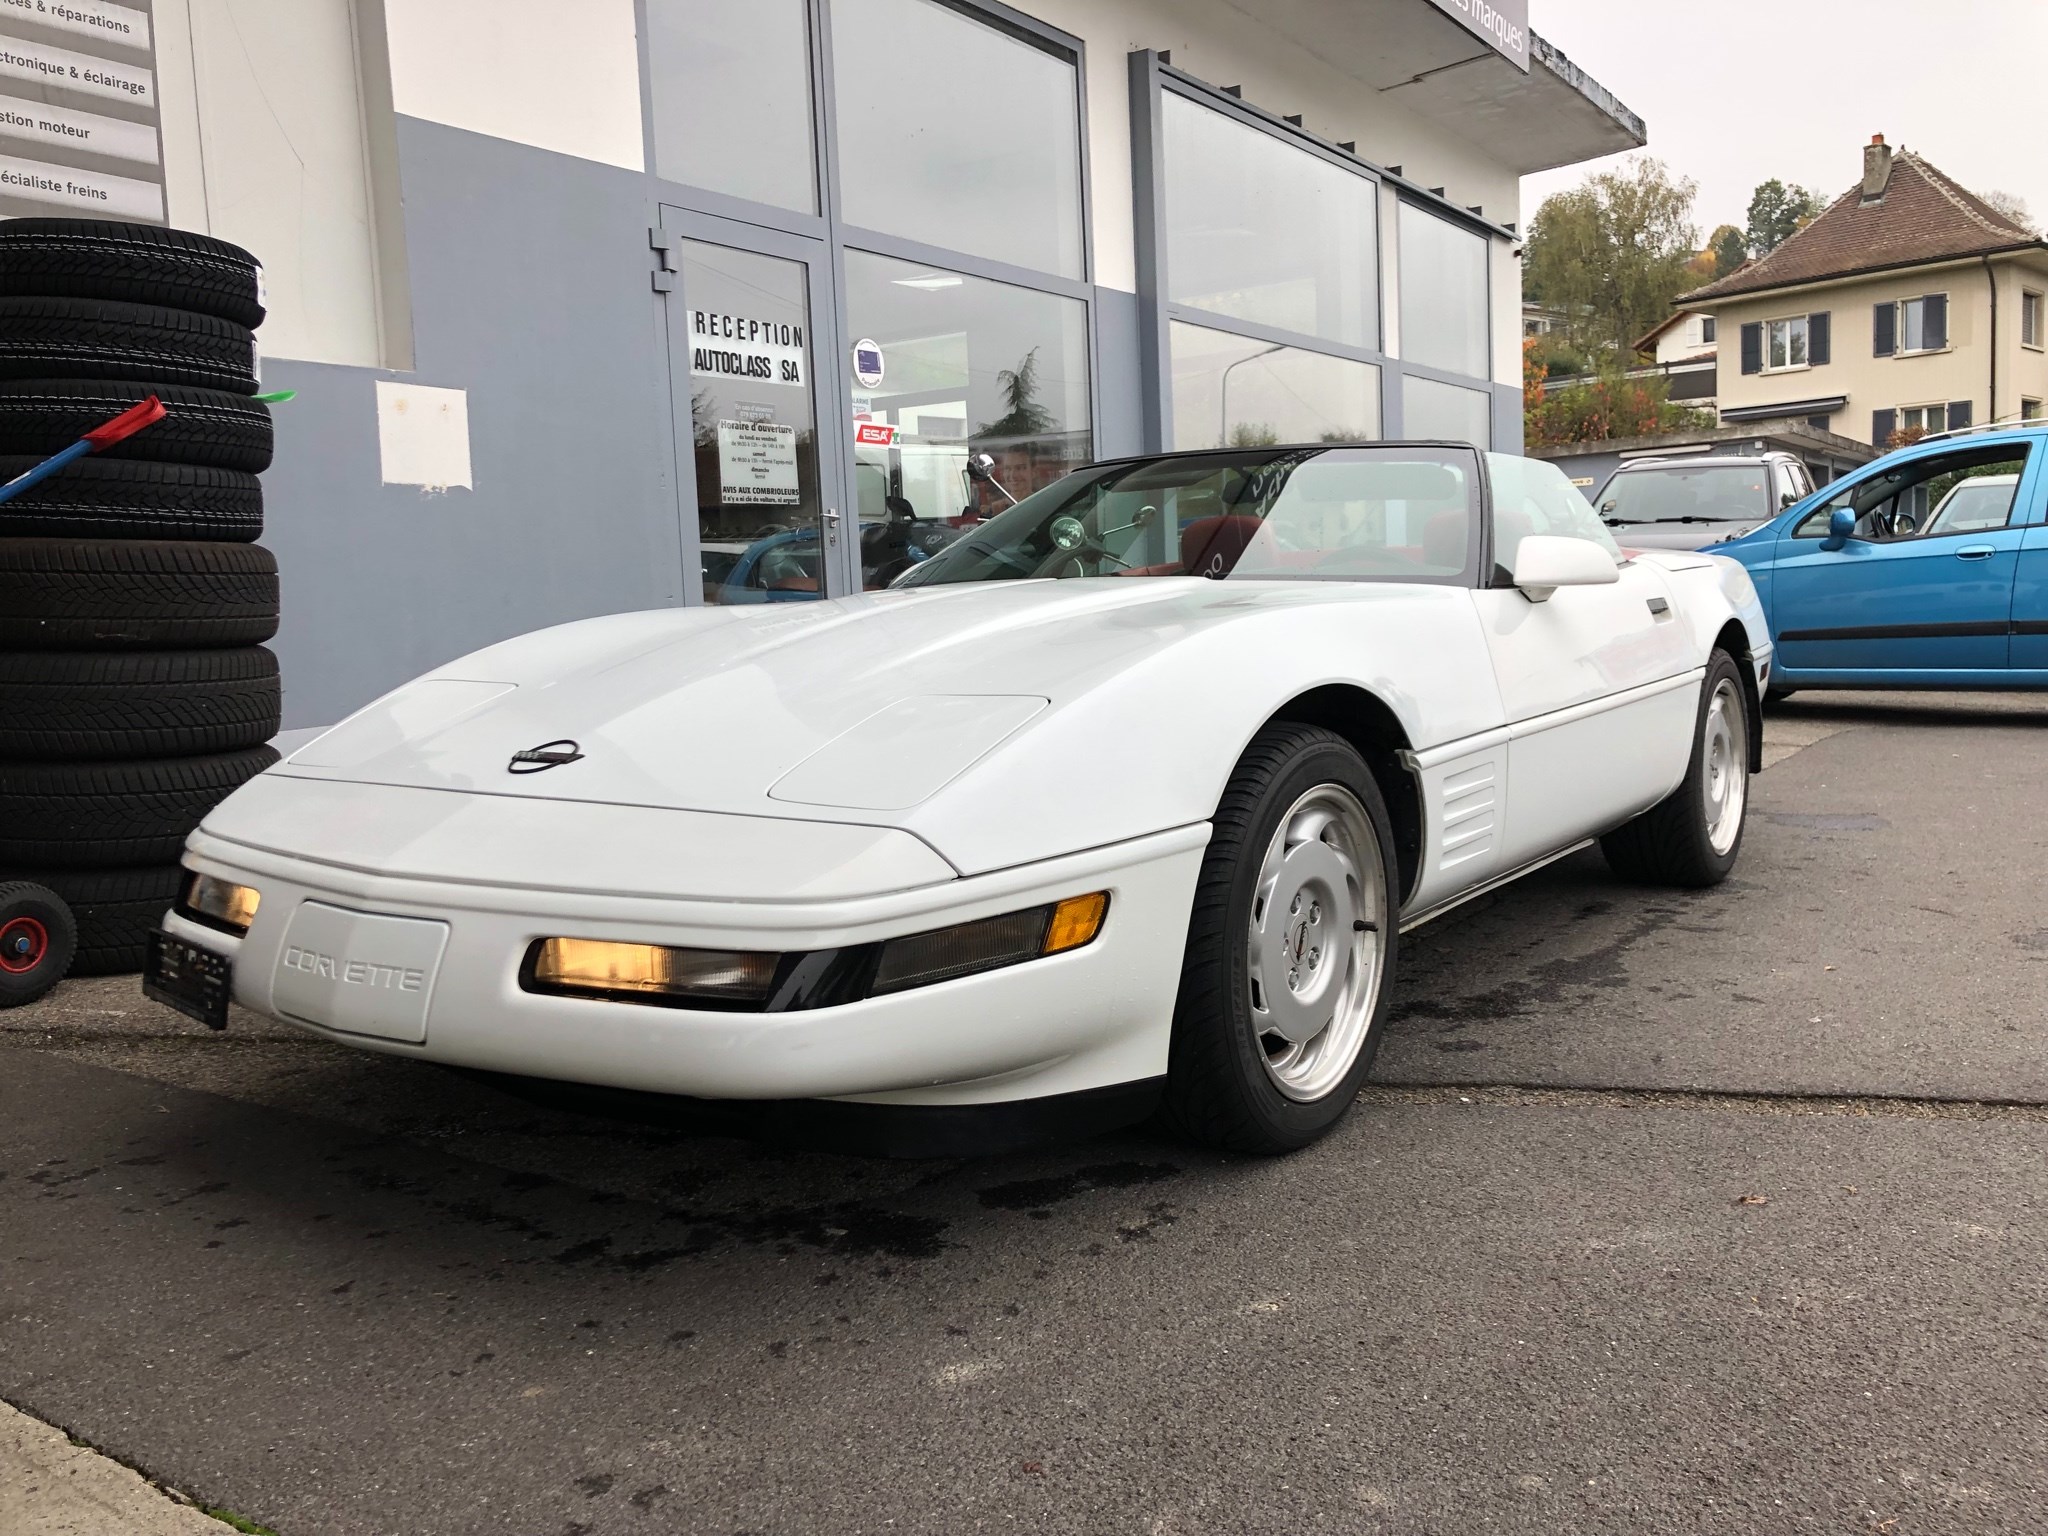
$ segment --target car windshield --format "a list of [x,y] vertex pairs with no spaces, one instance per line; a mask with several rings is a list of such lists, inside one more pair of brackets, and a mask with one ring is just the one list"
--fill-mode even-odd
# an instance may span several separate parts
[[1760,521],[1771,513],[1767,466],[1759,464],[1688,463],[1617,471],[1595,499],[1599,512],[1608,525],[1674,522]]
[[1474,561],[1479,467],[1475,451],[1454,446],[1402,445],[1275,448],[1158,457],[1089,467],[1037,492],[916,565],[894,584],[903,587],[995,580],[1204,576],[1214,579],[1336,579],[1461,583]]

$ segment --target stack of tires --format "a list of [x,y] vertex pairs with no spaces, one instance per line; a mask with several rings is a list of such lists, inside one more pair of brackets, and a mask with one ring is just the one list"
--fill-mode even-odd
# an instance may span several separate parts
[[247,251],[221,240],[155,226],[42,218],[0,221],[0,484],[154,393],[168,416],[104,453],[87,456],[0,506],[0,888],[31,881],[63,897],[77,928],[73,974],[139,970],[149,933],[177,893],[182,842],[210,808],[275,759],[281,695],[275,656],[261,644],[277,631],[278,589],[274,557],[254,543],[263,529],[260,475],[272,458],[272,423],[258,390],[254,327],[263,319],[258,263]]

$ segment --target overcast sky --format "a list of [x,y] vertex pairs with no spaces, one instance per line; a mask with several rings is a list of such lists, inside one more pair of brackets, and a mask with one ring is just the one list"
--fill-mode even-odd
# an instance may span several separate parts
[[[2005,190],[2025,199],[2036,224],[2048,223],[2048,97],[2042,75],[2048,60],[2048,0],[1693,0],[1530,0],[1531,25],[1647,121],[1650,153],[1699,184],[1695,215],[1703,239],[1720,222],[1743,225],[1752,188],[1772,176],[1814,187],[1830,200],[1861,178],[1861,148],[1874,132],[1918,153],[1973,191]],[[1546,195],[1574,185],[1610,159],[1524,178],[1521,207],[1526,221]]]

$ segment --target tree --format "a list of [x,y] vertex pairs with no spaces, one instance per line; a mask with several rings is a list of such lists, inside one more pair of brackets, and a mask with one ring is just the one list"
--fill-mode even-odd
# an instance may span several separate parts
[[1609,361],[1595,377],[1546,395],[1542,393],[1543,370],[1525,350],[1525,444],[1530,447],[1559,446],[1713,427],[1714,414],[1669,402],[1670,379],[1660,376],[1630,378],[1618,362]]
[[1038,402],[1038,347],[1033,347],[1015,368],[999,370],[996,375],[997,387],[1002,391],[1007,409],[1003,416],[980,427],[974,436],[989,439],[1012,439],[1037,437],[1052,431],[1057,424],[1053,414]]
[[1747,238],[1744,231],[1730,224],[1723,224],[1716,229],[1709,242],[1713,260],[1712,278],[1716,280],[1725,277],[1743,265],[1748,258]]
[[1761,257],[1774,249],[1818,216],[1826,205],[1817,192],[1773,178],[1755,187],[1747,216],[1746,243],[1750,257]]
[[2019,227],[2030,232],[2038,232],[2037,227],[2031,217],[2025,199],[2017,195],[2000,190],[1993,190],[1982,194],[1982,200]]
[[1689,178],[1673,178],[1663,162],[1645,156],[1588,177],[1581,186],[1546,199],[1532,220],[1525,250],[1525,287],[1559,310],[1566,338],[1578,350],[1625,354],[1634,340],[1664,318],[1675,295],[1691,284],[1685,267],[1698,251],[1698,233],[1690,218],[1696,186]]

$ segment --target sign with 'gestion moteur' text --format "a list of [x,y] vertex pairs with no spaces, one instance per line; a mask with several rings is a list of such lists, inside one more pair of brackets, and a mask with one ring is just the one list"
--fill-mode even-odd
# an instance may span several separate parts
[[104,0],[0,0],[0,215],[60,214],[162,223],[165,216],[154,34],[149,11]]

